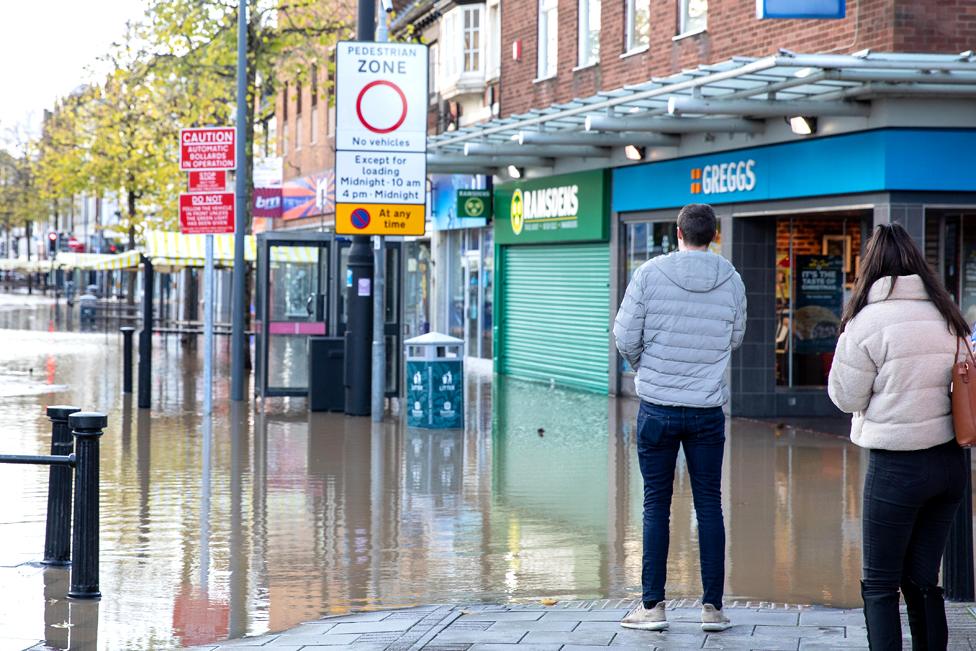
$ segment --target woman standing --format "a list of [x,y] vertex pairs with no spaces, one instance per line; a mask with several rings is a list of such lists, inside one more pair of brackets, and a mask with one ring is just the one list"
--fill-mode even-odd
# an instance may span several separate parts
[[942,589],[937,585],[941,559],[954,514],[963,497],[968,470],[963,451],[955,442],[949,394],[951,371],[957,350],[965,351],[971,328],[906,231],[898,224],[879,226],[867,245],[861,273],[845,311],[828,384],[830,399],[844,412],[853,413],[851,437],[854,443],[871,450],[863,494],[863,550],[862,595],[869,645],[873,651],[902,649],[898,588],[906,602],[914,650],[945,650],[948,636]]

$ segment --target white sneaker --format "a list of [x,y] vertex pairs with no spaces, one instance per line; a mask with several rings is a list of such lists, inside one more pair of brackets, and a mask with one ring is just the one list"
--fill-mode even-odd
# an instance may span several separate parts
[[657,604],[654,608],[648,609],[644,607],[643,603],[639,603],[620,623],[623,627],[627,628],[652,631],[664,631],[670,626],[666,618],[664,601]]
[[723,611],[715,608],[712,604],[703,604],[701,618],[702,623],[700,628],[705,632],[719,632],[724,631],[732,626],[730,619],[724,615]]

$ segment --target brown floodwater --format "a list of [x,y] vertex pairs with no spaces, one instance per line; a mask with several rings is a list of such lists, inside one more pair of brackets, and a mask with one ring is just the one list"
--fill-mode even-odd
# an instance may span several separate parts
[[[1,452],[48,454],[51,434],[44,407],[63,403],[107,412],[110,424],[101,441],[101,602],[66,601],[67,571],[42,568],[47,468],[0,465],[0,578],[0,648],[23,648],[42,640],[56,649],[164,649],[284,629],[325,614],[421,604],[637,596],[640,582],[642,490],[634,443],[635,402],[469,373],[465,431],[426,431],[335,414],[308,414],[301,399],[231,404],[226,373],[229,352],[226,339],[219,339],[214,423],[208,429],[200,418],[202,362],[175,338],[155,339],[152,411],[140,411],[121,392],[121,340],[114,332],[81,333],[54,307],[0,312],[0,405]],[[723,494],[727,528],[727,599],[851,606],[859,604],[861,486],[868,456],[843,437],[765,423],[733,419],[727,439]],[[697,535],[687,470],[680,456],[672,514],[668,596],[699,596]]]

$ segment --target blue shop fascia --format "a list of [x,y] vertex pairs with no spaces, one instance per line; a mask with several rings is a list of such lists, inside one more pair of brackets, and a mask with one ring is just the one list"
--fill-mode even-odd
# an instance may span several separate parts
[[[972,323],[976,321],[976,183],[971,152],[976,151],[976,130],[888,128],[718,152],[612,169],[611,179],[612,235],[611,292],[615,310],[634,271],[647,259],[676,250],[675,220],[679,209],[688,202],[713,204],[720,219],[719,236],[712,250],[730,259],[742,275],[748,294],[748,328],[743,347],[733,355],[730,372],[733,415],[765,417],[838,415],[825,390],[843,309],[858,275],[863,248],[875,225],[897,221],[907,228]],[[610,391],[633,396],[633,374],[621,361],[611,369]]]

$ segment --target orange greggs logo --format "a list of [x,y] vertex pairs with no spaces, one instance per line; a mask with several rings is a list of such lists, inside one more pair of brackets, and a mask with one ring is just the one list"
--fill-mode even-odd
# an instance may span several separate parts
[[690,194],[700,194],[702,190],[702,186],[701,182],[702,176],[702,168],[693,168],[691,171],[691,179]]

